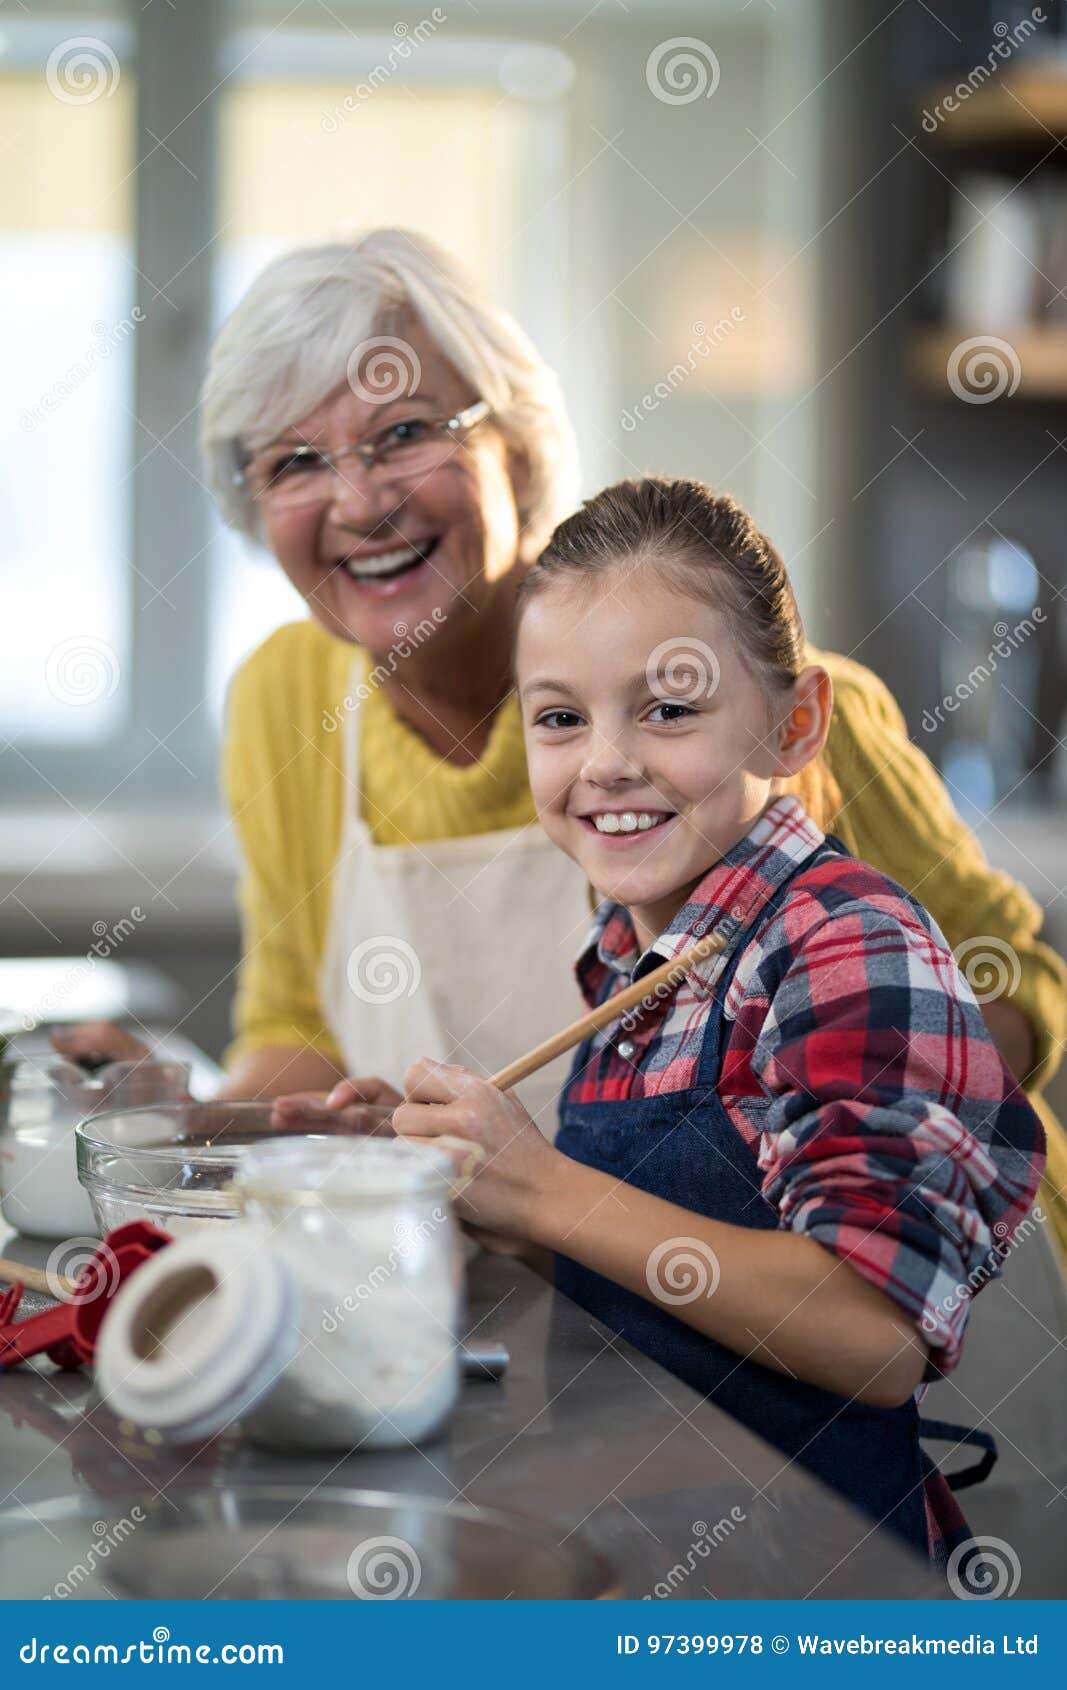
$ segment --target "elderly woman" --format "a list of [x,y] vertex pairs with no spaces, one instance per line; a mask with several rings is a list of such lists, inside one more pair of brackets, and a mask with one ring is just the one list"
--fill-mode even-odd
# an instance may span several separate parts
[[[509,664],[516,581],[575,499],[575,449],[556,380],[525,335],[442,250],[419,236],[383,229],[350,244],[301,249],[270,264],[218,334],[203,393],[203,440],[211,478],[228,522],[268,547],[308,604],[311,619],[280,628],[247,660],[233,681],[225,755],[225,784],[242,849],[244,942],[227,1094],[266,1096],[331,1089],[343,1074],[361,1076],[365,1120],[389,1106],[406,1065],[427,1053],[490,1072],[579,1010],[570,968],[591,908],[583,879],[535,826]],[[1040,912],[1021,886],[990,869],[882,683],[853,661],[819,653],[835,684],[835,709],[825,756],[803,797],[822,826],[923,899],[955,947],[979,936],[1013,949],[1021,971],[1013,996],[983,1006],[988,1025],[1010,1067],[1035,1088],[1057,1062],[1065,996],[1061,963],[1038,939]],[[524,1094],[548,1131],[560,1074],[547,1069]],[[67,1045],[100,1043],[100,1030],[83,1029]]]

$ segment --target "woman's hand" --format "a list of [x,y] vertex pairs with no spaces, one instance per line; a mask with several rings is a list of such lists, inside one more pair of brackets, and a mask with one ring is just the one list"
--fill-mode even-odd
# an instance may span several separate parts
[[53,1047],[65,1058],[81,1065],[99,1067],[114,1061],[137,1060],[152,1053],[147,1044],[110,1022],[96,1021],[52,1030],[51,1037]]
[[396,1105],[402,1102],[401,1094],[391,1085],[379,1077],[343,1079],[328,1092],[295,1092],[275,1099],[272,1110],[272,1124],[280,1128],[294,1130],[310,1121],[328,1131],[367,1135],[392,1132],[391,1119]]
[[[393,1113],[393,1131],[399,1136],[431,1140],[443,1137],[462,1140],[479,1147],[484,1155],[456,1198],[457,1211],[471,1226],[512,1239],[528,1239],[532,1236],[533,1216],[563,1157],[549,1144],[518,1100],[462,1067],[421,1059],[405,1075],[407,1098]],[[457,1166],[464,1159],[456,1152]]]

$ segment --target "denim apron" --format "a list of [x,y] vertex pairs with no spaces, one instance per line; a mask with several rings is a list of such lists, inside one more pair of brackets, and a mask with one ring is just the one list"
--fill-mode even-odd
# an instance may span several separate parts
[[[650,1302],[562,1255],[555,1256],[555,1286],[638,1349],[797,1461],[926,1555],[930,1549],[923,1483],[932,1466],[919,1447],[919,1412],[914,1401],[890,1409],[867,1406],[763,1367],[689,1327],[666,1307]],[[742,1139],[719,1098],[717,1087],[726,1040],[723,1009],[730,983],[750,939],[787,897],[793,874],[737,936],[724,971],[716,983],[694,1086],[681,1092],[627,1100],[578,1104],[570,1101],[574,1080],[591,1056],[590,1042],[580,1049],[563,1099],[556,1148],[576,1161],[699,1214],[737,1226],[777,1231],[779,1214],[761,1195],[761,1176],[755,1156]],[[830,854],[848,853],[830,837],[794,871],[798,873]]]

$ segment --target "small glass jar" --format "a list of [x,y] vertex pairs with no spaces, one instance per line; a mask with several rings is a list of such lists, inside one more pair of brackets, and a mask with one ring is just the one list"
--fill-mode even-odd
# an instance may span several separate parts
[[93,1236],[99,1231],[87,1193],[79,1183],[75,1134],[76,1124],[103,1109],[188,1097],[190,1065],[138,1058],[108,1064],[92,1077],[77,1065],[60,1058],[45,1062],[15,1057],[5,1066],[0,1084],[0,1208],[9,1224],[24,1235],[48,1239]]
[[459,1326],[462,1306],[463,1252],[449,1194],[452,1164],[445,1154],[390,1138],[285,1139],[249,1149],[235,1180],[246,1218],[269,1236],[269,1249],[279,1257],[301,1290],[298,1350],[276,1387],[245,1419],[246,1431],[259,1441],[285,1447],[385,1447],[420,1441],[433,1433],[455,1405],[460,1383]]

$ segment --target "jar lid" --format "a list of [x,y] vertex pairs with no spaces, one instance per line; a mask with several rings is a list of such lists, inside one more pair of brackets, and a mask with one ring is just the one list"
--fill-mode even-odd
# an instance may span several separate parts
[[281,1198],[297,1204],[333,1204],[417,1193],[439,1193],[447,1189],[454,1175],[451,1161],[445,1152],[395,1138],[343,1136],[325,1137],[292,1136],[258,1144],[246,1151],[234,1180],[242,1197],[272,1202]]
[[99,1391],[115,1414],[139,1427],[156,1431],[165,1441],[179,1442],[210,1437],[250,1410],[269,1390],[298,1350],[300,1296],[296,1283],[260,1228],[243,1222],[188,1237],[165,1247],[118,1291],[105,1318],[96,1349],[95,1372]]

